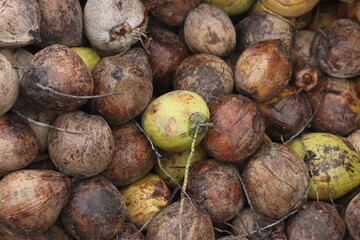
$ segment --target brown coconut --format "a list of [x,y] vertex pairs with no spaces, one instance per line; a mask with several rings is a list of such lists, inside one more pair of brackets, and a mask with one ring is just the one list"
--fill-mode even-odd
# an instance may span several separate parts
[[359,225],[360,227],[360,193],[358,193],[355,197],[354,196],[348,205],[345,212],[345,221],[348,231],[353,238],[355,239],[353,240],[359,240],[360,238],[360,230]]
[[141,232],[139,230],[135,225],[127,222],[124,222],[120,231],[112,240],[145,240],[145,235]]
[[287,234],[291,240],[300,240],[304,239],[311,240],[340,240],[344,239],[346,228],[344,220],[340,216],[334,206],[328,203],[319,201],[321,202],[310,202],[303,206],[303,209],[302,209],[294,215],[289,218],[287,224]]
[[280,40],[271,40],[265,41],[253,45],[247,48],[240,56],[235,67],[235,87],[240,93],[249,97],[257,101],[265,101],[274,97],[281,92],[283,88],[287,85],[290,79],[292,69],[291,62],[288,55],[284,50],[281,44]]
[[213,223],[219,223],[227,221],[235,217],[242,208],[245,202],[245,196],[243,192],[241,183],[239,179],[239,174],[234,166],[230,165],[212,159],[208,159],[196,163],[191,166],[189,173],[189,180],[187,190],[190,197],[194,199],[196,203],[210,215]]
[[67,204],[64,208],[61,214],[62,222],[69,233],[77,239],[95,240],[102,239],[112,239],[120,231],[125,220],[126,206],[124,201],[119,191],[109,180],[102,176],[97,176],[90,178],[76,181],[73,184],[69,200]]
[[17,75],[10,62],[3,54],[0,54],[0,69],[3,69],[0,72],[0,116],[4,115],[10,108],[14,105],[18,95],[19,89],[19,82],[17,76]]
[[213,127],[209,128],[204,139],[204,146],[208,153],[214,158],[221,161],[232,162],[240,162],[244,160],[254,153],[259,148],[262,143],[265,126],[262,116],[255,103],[248,98],[238,94],[230,94],[218,98],[209,106],[210,114],[210,120],[213,124]]
[[225,95],[232,93],[234,85],[234,74],[231,68],[227,65],[225,61],[218,57],[212,54],[203,53],[191,56],[182,61],[175,71],[173,82],[175,90],[188,90],[197,93],[204,99],[207,104],[209,104],[219,97]]
[[113,131],[114,143],[114,151],[111,162],[101,174],[109,179],[115,186],[122,186],[130,184],[140,179],[146,175],[154,165],[155,161],[155,154],[151,147],[151,146],[145,135],[138,129],[134,122],[129,122],[121,126]]
[[248,163],[243,170],[243,179],[251,201],[257,211],[271,218],[278,219],[285,215],[289,212],[306,198],[309,188],[309,177],[308,170],[303,160],[290,148],[278,143],[270,143],[265,145],[250,158]]
[[360,129],[357,130],[352,133],[347,137],[348,139],[351,143],[355,149],[356,151],[360,153]]

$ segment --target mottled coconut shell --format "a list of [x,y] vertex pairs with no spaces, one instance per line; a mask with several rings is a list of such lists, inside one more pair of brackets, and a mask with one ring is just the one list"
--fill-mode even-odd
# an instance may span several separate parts
[[52,126],[63,129],[68,132],[60,131],[56,129],[51,129],[48,140],[49,144],[48,148],[50,156],[52,160],[59,170],[70,176],[81,178],[82,177],[88,177],[96,175],[103,171],[111,161],[114,148],[114,141],[110,127],[102,117],[85,113],[80,111],[73,111],[75,112],[66,113],[59,115]]
[[247,240],[262,240],[268,238],[271,234],[273,232],[277,230],[281,231],[285,230],[285,223],[283,222],[279,223],[272,227],[263,230],[259,232],[251,233],[259,228],[262,228],[267,226],[276,222],[277,220],[266,216],[255,211],[256,219],[256,223],[253,213],[249,207],[247,207],[242,210],[239,213],[232,221],[233,226],[231,230],[235,236],[242,235],[247,235]]
[[240,56],[235,67],[235,87],[240,93],[249,97],[257,101],[265,101],[271,99],[281,92],[284,87],[287,86],[290,79],[292,70],[291,61],[281,45],[280,40],[271,40],[265,41],[253,45],[247,48]]
[[0,116],[1,116],[7,112],[14,104],[17,98],[19,90],[19,85],[17,77],[17,75],[10,62],[9,61],[4,55],[0,54],[0,70],[1,68],[0,75]]
[[279,39],[284,47],[289,53],[291,49],[293,44],[294,33],[290,24],[282,19],[272,14],[264,12],[259,12],[246,17],[235,25],[236,33],[236,51],[241,52],[247,48],[251,45],[255,44],[261,41]]
[[348,139],[351,143],[355,149],[356,151],[360,153],[360,129],[357,130],[352,133],[347,137]]
[[40,40],[40,11],[36,0],[29,0],[25,1],[21,0],[3,0],[1,4],[0,25],[0,29],[2,29],[0,36],[0,48],[15,48],[24,46],[39,42]]
[[206,103],[209,104],[219,97],[228,94],[232,93],[234,85],[234,74],[231,68],[227,65],[225,61],[215,55],[203,53],[191,56],[182,61],[180,65],[178,66],[174,75],[173,83],[176,90],[187,90],[195,92],[201,96],[202,96]]
[[[134,225],[130,223],[126,222],[124,222],[120,231],[112,240],[145,240],[145,235],[141,232],[139,232],[139,229]],[[131,239],[130,237],[131,235]]]
[[358,193],[350,202],[347,207],[345,213],[345,220],[348,231],[350,234],[354,239],[355,240],[359,240],[360,238],[360,227],[359,229],[360,223],[360,193]]
[[184,26],[184,35],[187,45],[193,52],[210,53],[221,57],[227,55],[235,48],[236,38],[235,28],[227,14],[219,8],[202,3],[196,8],[190,12],[186,19]]
[[339,19],[331,24],[329,28],[325,32],[325,36],[321,34],[317,34],[317,41],[314,43],[313,50],[317,60],[320,63],[321,69],[331,76],[341,78],[348,78],[360,75],[360,23],[347,19]]
[[63,207],[68,199],[70,188],[70,179],[63,174],[55,171],[47,170],[20,170],[6,175],[0,182],[0,222],[6,231],[22,236],[40,234],[46,231],[57,219]]
[[152,17],[158,21],[167,25],[172,26],[182,26],[189,12],[195,8],[200,4],[201,0],[185,0],[187,1],[181,0],[161,1],[155,0],[142,0],[149,12]]
[[345,136],[360,127],[360,87],[356,85],[352,80],[335,78],[326,76],[319,79],[318,83],[308,94],[313,113],[317,108],[317,111],[311,123],[311,127],[314,131],[331,133]]
[[104,58],[99,62],[93,70],[94,86],[95,84],[94,94],[118,93],[121,95],[115,95],[98,99],[93,99],[89,101],[89,106],[92,112],[102,116],[110,125],[120,125],[130,120],[142,112],[146,108],[150,101],[152,96],[153,90],[152,82],[141,69],[141,68],[129,61],[119,55]]
[[39,143],[35,134],[26,122],[25,122],[17,116],[13,116],[9,114],[5,114],[4,116],[0,117],[0,176],[7,174],[9,172],[21,169],[28,165],[36,156],[39,150]]
[[[181,219],[183,238],[183,240],[215,240],[214,232],[211,221],[210,216],[205,213],[197,206],[189,202],[189,200],[185,199],[183,211]],[[152,220],[148,226],[148,229],[146,237],[147,240],[178,240],[180,232],[179,212],[180,208],[180,201],[178,201],[165,208]]]
[[53,0],[37,0],[39,7],[41,15],[40,33],[41,39],[40,47],[45,47],[55,43],[64,45],[69,46],[77,46],[81,44],[82,40],[83,18],[81,6],[79,0],[67,0],[63,1]]
[[210,159],[201,161],[191,166],[189,173],[189,180],[187,190],[189,195],[199,206],[207,211],[211,217],[212,221],[215,223],[219,223],[227,221],[235,217],[242,208],[245,202],[245,196],[243,192],[241,183],[239,179],[239,174],[234,166]]
[[289,218],[287,224],[287,234],[291,240],[304,240],[302,239],[311,240],[340,240],[344,239],[346,228],[344,220],[340,216],[334,206],[328,203],[319,201],[321,202],[310,202],[303,206],[303,209],[302,209],[294,215]]
[[261,145],[265,128],[264,120],[255,103],[246,97],[239,95],[232,94],[220,97],[209,106],[210,112],[210,120],[213,124],[213,127],[210,127],[207,132],[204,139],[204,146],[208,153],[214,158],[221,161],[232,162],[240,162],[244,160],[254,153]]
[[113,131],[114,141],[114,151],[112,160],[105,170],[101,174],[109,179],[115,186],[122,186],[130,184],[140,179],[146,175],[154,165],[155,161],[155,154],[151,147],[151,146],[145,135],[139,130],[132,121],[121,126]]
[[60,95],[53,93],[46,89],[42,89],[35,84],[40,84],[41,86],[63,94],[82,96],[92,95],[94,86],[90,72],[82,60],[76,53],[66,46],[58,44],[54,44],[36,53],[31,61],[29,69],[23,76],[20,82],[20,86],[21,90],[30,101],[34,105],[39,108],[53,111],[68,112],[76,109],[85,104],[87,100],[81,99],[76,99],[69,97]]
[[279,143],[270,143],[265,145],[254,155],[250,158],[248,163],[243,171],[243,179],[251,201],[257,211],[269,217],[277,219],[285,215],[305,199],[309,189],[309,177],[308,170],[303,160],[291,149]]
[[129,50],[119,54],[119,56],[120,56],[134,64],[138,66],[141,70],[147,79],[148,78],[151,82],[153,78],[153,75],[149,59],[147,53],[144,49],[137,47],[136,47],[129,49]]
[[91,240],[106,239],[112,239],[121,229],[125,220],[126,205],[118,189],[108,180],[104,177],[100,176],[96,176],[88,179],[79,180],[73,183],[71,193],[67,204],[62,211],[61,218],[66,229],[77,239]]

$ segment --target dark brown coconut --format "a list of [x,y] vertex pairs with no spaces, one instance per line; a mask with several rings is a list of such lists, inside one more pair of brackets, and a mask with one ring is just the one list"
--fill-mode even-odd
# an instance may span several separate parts
[[4,116],[0,117],[0,176],[12,171],[18,170],[23,168],[29,164],[36,156],[39,150],[39,143],[37,139],[36,135],[29,126],[29,125],[17,116],[13,116],[9,114],[5,114]]
[[313,48],[313,52],[323,71],[332,76],[340,78],[348,78],[360,75],[360,36],[360,23],[347,19],[339,19],[331,24],[327,31],[325,31],[325,35],[318,33],[317,36],[317,40],[314,44]]
[[60,44],[68,46],[77,46],[81,44],[82,40],[83,19],[81,6],[79,0],[67,0],[63,1],[53,0],[37,0],[39,7],[41,15],[40,33],[41,39],[40,47],[46,47],[53,44]]
[[0,36],[0,48],[15,48],[24,46],[39,42],[40,40],[40,21],[41,19],[39,7],[36,0],[30,0],[26,1],[20,0],[3,0],[1,8],[1,14],[0,29],[2,29]]
[[259,42],[267,40],[279,39],[287,51],[290,52],[293,44],[293,39],[294,35],[293,30],[290,24],[282,19],[273,15],[269,13],[263,12],[259,12],[246,17],[235,25],[236,33],[236,51],[241,52],[250,46]]
[[315,131],[332,133],[344,136],[359,128],[360,126],[360,88],[353,81],[346,79],[341,79],[330,77],[321,77],[315,88],[308,92],[311,106],[314,113],[317,110],[310,127]]
[[[61,96],[46,89],[41,89],[41,86],[60,93],[69,95],[84,96],[91,95],[93,92],[93,81],[90,73],[84,62],[82,60],[76,53],[66,46],[54,44],[36,53],[31,61],[29,70],[25,73],[20,82],[20,87],[25,96],[28,98],[33,105],[39,108],[54,111],[58,111],[62,112],[74,110],[85,104],[87,100],[80,100],[65,96]],[[40,88],[37,84],[41,85]]]
[[126,222],[124,222],[120,231],[112,240],[145,240],[145,235],[141,232],[139,232],[139,229],[134,225],[130,223]]
[[309,177],[308,170],[303,160],[291,149],[279,143],[270,143],[265,145],[254,155],[250,158],[248,163],[243,171],[243,179],[251,201],[257,211],[269,217],[277,219],[285,215],[289,212],[306,198],[309,188]]
[[204,146],[208,153],[214,158],[221,161],[232,162],[241,162],[254,153],[261,145],[265,128],[264,120],[255,103],[246,97],[239,95],[232,94],[223,96],[214,101],[209,107],[211,119],[209,120],[215,125],[207,130],[204,140]]
[[184,26],[184,35],[187,46],[194,52],[209,53],[222,57],[227,55],[235,48],[236,40],[236,34],[235,29],[228,15],[222,10],[214,6],[202,3],[196,8],[190,12],[186,19]]
[[0,182],[0,223],[7,232],[23,236],[37,235],[46,231],[57,219],[63,207],[68,199],[70,188],[70,179],[63,174],[55,171],[47,170],[20,170],[6,175]]
[[234,85],[234,73],[224,60],[212,54],[206,54],[204,53],[191,56],[182,61],[176,70],[173,82],[175,90],[188,90],[197,93],[204,99],[207,104],[209,104],[219,97],[225,95],[232,93]]
[[272,227],[257,232],[258,228],[268,227],[267,226],[276,222],[276,219],[271,218],[259,213],[255,211],[256,217],[256,223],[253,213],[249,207],[240,210],[239,215],[232,220],[232,227],[231,231],[233,232],[235,236],[243,235],[247,235],[247,240],[262,240],[267,238],[271,236],[271,233],[277,230],[281,231],[285,230],[285,226],[284,222],[279,223]]
[[75,112],[66,113],[59,115],[52,126],[63,129],[63,132],[56,129],[51,129],[48,139],[49,143],[48,150],[52,160],[59,170],[70,176],[73,176],[79,178],[88,177],[96,175],[103,171],[111,161],[114,148],[114,139],[110,128],[106,122],[102,117],[85,113],[80,111],[73,111]]
[[165,208],[152,220],[148,226],[148,230],[146,236],[146,240],[178,240],[180,232],[180,223],[182,228],[182,234],[183,240],[215,240],[214,232],[211,221],[210,216],[205,213],[197,206],[189,202],[189,200],[185,199],[183,211],[181,218],[181,224],[179,220],[180,201],[173,203]]
[[113,131],[114,143],[114,151],[112,160],[105,170],[101,174],[109,179],[115,186],[122,186],[130,184],[140,179],[146,175],[154,165],[155,161],[155,155],[147,138],[136,126],[132,121],[121,126],[117,129]]
[[187,49],[185,44],[181,40],[179,36],[172,32],[164,29],[159,28],[155,28],[150,31],[146,45],[148,55],[151,66],[153,72],[154,82],[154,91],[156,95],[160,95],[173,89],[173,76],[176,69],[183,59],[189,56],[188,55]]
[[120,125],[130,120],[142,112],[148,105],[152,96],[153,91],[153,87],[150,79],[147,78],[145,73],[135,64],[118,55],[104,58],[99,62],[93,70],[94,86],[95,84],[94,93],[97,94],[103,94],[115,92],[121,94],[97,99],[93,99],[89,101],[90,110],[94,113],[102,116],[110,125]]
[[311,107],[309,101],[305,92],[300,92],[297,87],[293,86],[287,86],[277,96],[265,102],[258,103],[258,107],[260,111],[264,117],[265,121],[265,130],[272,140],[278,141],[287,140],[298,132],[311,117]]
[[187,188],[190,197],[194,199],[196,203],[210,215],[213,223],[219,223],[227,221],[235,217],[242,208],[245,202],[245,196],[243,192],[241,183],[239,179],[239,174],[234,166],[229,165],[210,159],[193,164],[190,169],[189,174],[189,180]]
[[271,99],[281,92],[283,88],[287,85],[290,79],[292,67],[289,57],[281,45],[280,40],[270,40],[268,41],[264,41],[253,45],[247,48],[240,56],[235,67],[235,88],[241,93],[257,101],[265,101]]
[[346,228],[344,220],[340,216],[334,206],[324,202],[309,202],[308,204],[304,205],[302,209],[297,213],[289,218],[287,224],[287,232],[289,239],[294,240],[340,240],[344,239],[345,232]]
[[187,1],[179,0],[164,1],[158,0],[142,0],[142,1],[152,17],[153,17],[158,21],[167,25],[172,26],[182,26],[189,12],[195,8],[200,4],[201,0],[185,0]]
[[144,49],[137,47],[136,47],[129,49],[129,50],[119,54],[119,56],[120,56],[134,64],[138,66],[141,70],[147,79],[148,78],[152,83],[153,75],[149,59],[147,54]]
[[358,193],[350,202],[347,207],[345,213],[345,221],[348,231],[352,237],[356,240],[360,239],[360,227],[359,229],[360,223],[360,193]]
[[69,200],[67,204],[62,211],[61,218],[65,227],[69,232],[73,236],[77,239],[85,240],[111,239],[120,231],[125,220],[126,205],[118,189],[108,180],[105,177],[99,176],[94,177],[74,182],[72,188]]

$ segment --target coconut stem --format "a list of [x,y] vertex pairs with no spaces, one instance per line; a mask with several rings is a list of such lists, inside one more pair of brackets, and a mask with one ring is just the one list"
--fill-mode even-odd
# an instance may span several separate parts
[[179,232],[180,240],[182,240],[183,235],[182,228],[182,220],[181,222],[184,206],[184,204],[185,200],[183,195],[186,190],[188,182],[189,169],[191,164],[191,160],[194,155],[195,151],[195,146],[197,138],[198,133],[201,127],[211,127],[214,125],[211,123],[205,123],[203,124],[197,124],[194,135],[192,141],[191,146],[191,150],[186,162],[184,175],[184,179],[182,188],[183,190],[181,194],[180,206],[179,215]]
[[123,93],[109,93],[98,95],[80,96],[66,94],[58,92],[48,87],[46,87],[38,83],[34,84],[41,89],[47,91],[48,91],[56,95],[57,95],[70,98],[79,99],[94,99],[106,97],[114,95],[120,95]]

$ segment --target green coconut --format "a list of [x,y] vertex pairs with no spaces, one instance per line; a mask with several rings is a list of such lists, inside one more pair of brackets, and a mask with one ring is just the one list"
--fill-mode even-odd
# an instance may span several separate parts
[[90,72],[91,71],[94,70],[93,69],[100,60],[101,60],[99,55],[98,54],[94,49],[86,47],[72,47],[71,50],[72,50],[78,54],[82,59],[86,65]]
[[[142,116],[142,125],[144,130],[156,146],[168,152],[184,152],[190,150],[196,129],[197,125],[207,123],[210,117],[210,113],[207,105],[203,98],[194,92],[183,90],[175,90],[162,95],[150,103]],[[206,127],[200,127],[195,142],[195,147],[199,144],[205,135],[206,131]]]
[[215,6],[221,9],[226,12],[229,16],[232,16],[240,14],[245,12],[254,4],[255,0],[202,0],[203,3],[207,3],[207,4]]
[[310,199],[333,200],[343,196],[355,188],[360,185],[360,154],[356,151],[348,140],[329,133],[308,133],[291,141],[288,145],[303,158],[309,168],[311,180],[310,181],[310,187],[308,195]]

